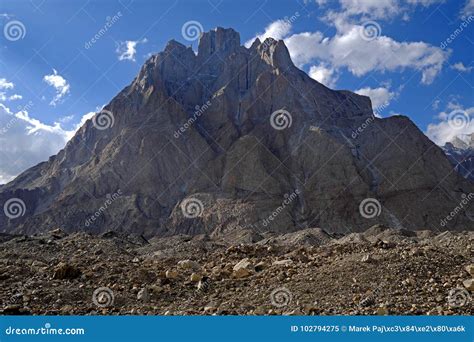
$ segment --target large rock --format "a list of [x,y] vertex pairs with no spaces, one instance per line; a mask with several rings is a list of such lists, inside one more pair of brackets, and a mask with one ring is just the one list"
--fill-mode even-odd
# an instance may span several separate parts
[[233,267],[233,276],[236,278],[244,278],[249,276],[253,273],[254,269],[253,265],[252,264],[248,258],[245,258],[241,260]]
[[[416,229],[472,229],[472,222],[465,208],[442,224],[468,193],[474,192],[473,185],[455,173],[441,149],[436,146],[406,117],[398,116],[382,119],[374,117],[369,98],[346,91],[330,90],[294,66],[284,43],[270,38],[246,48],[240,45],[239,34],[231,29],[218,28],[201,35],[197,56],[191,49],[175,41],[169,42],[163,51],[149,58],[131,84],[124,89],[92,120],[88,120],[58,154],[24,172],[11,182],[0,187],[0,206],[13,198],[21,199],[25,205],[20,217],[0,215],[0,231],[30,233],[58,227],[69,233],[77,230],[95,233],[117,230],[145,235],[196,234],[222,235],[241,230],[287,233],[318,226],[330,233],[364,230],[377,223],[397,228]],[[377,199],[375,215],[368,218],[360,214],[359,205],[367,198]],[[102,120],[108,114],[111,121]]]

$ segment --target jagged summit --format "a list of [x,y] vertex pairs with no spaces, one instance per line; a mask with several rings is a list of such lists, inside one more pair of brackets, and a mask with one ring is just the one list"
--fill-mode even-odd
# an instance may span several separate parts
[[464,177],[474,181],[474,133],[469,134],[464,134],[456,136],[442,147],[446,154],[448,158],[451,162],[455,170],[459,173]]
[[[377,223],[397,228],[436,230],[464,194],[473,191],[472,184],[453,173],[446,156],[406,117],[374,118],[370,98],[347,91],[331,90],[311,78],[293,64],[284,42],[269,38],[262,42],[256,40],[249,49],[241,46],[239,34],[231,29],[217,28],[200,36],[197,55],[191,48],[171,39],[162,52],[147,59],[133,82],[111,100],[100,113],[86,123],[57,155],[23,173],[10,183],[0,187],[0,204],[12,198],[19,199],[25,203],[24,215],[18,217],[0,216],[0,230],[31,233],[61,227],[67,231],[81,230],[96,233],[111,230],[151,235],[190,234],[229,234],[236,230],[289,232],[310,227],[320,227],[331,232],[361,231]],[[473,222],[461,212],[442,229],[467,229]],[[361,214],[360,205],[365,199],[377,199],[376,212],[368,218]]]
[[208,32],[204,32],[199,39],[198,52],[197,56],[204,60],[212,55],[218,54],[222,57],[234,52],[240,48],[240,34],[232,29],[225,29],[221,27],[218,27]]

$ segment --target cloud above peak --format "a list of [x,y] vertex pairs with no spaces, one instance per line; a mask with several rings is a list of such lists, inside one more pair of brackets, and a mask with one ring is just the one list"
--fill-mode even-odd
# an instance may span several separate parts
[[55,106],[63,101],[63,98],[68,94],[70,90],[70,86],[64,77],[58,74],[57,70],[53,69],[53,74],[43,76],[43,81],[54,88],[56,92],[56,94],[50,102],[50,106]]
[[367,96],[371,98],[372,104],[374,109],[382,107],[387,106],[390,102],[396,95],[393,91],[392,93],[388,88],[382,87],[372,88],[368,87],[364,87],[355,91],[356,94]]
[[118,59],[121,61],[125,60],[129,60],[135,62],[136,60],[135,58],[137,50],[136,48],[138,44],[143,44],[147,42],[148,40],[144,37],[143,39],[135,41],[131,40],[123,41],[124,42],[119,42],[117,47],[116,52],[118,55]]

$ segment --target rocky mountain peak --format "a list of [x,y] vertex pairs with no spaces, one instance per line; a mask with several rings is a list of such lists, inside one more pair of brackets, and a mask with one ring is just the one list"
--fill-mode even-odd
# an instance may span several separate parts
[[199,40],[198,51],[198,56],[204,60],[214,54],[218,54],[221,58],[231,53],[236,51],[240,46],[240,34],[231,28],[227,29],[220,27],[218,27],[210,31],[202,33],[202,34]]
[[[268,38],[262,43],[258,44],[258,46],[255,45],[258,51],[266,62],[274,67],[279,68],[285,70],[292,66],[294,66],[291,60],[289,52],[285,44],[282,40],[276,40],[272,38]],[[251,50],[254,46],[252,44]],[[254,44],[258,41],[256,40]]]
[[[0,187],[0,205],[12,198],[21,199],[25,205],[24,215],[13,218],[0,215],[0,230],[31,233],[61,227],[65,230],[98,233],[110,230],[152,235],[190,234],[226,235],[241,231],[286,233],[318,226],[330,232],[361,231],[377,223],[398,228],[435,230],[465,193],[474,192],[473,184],[455,174],[445,155],[406,117],[374,118],[370,98],[347,91],[332,90],[319,83],[294,66],[284,42],[269,38],[262,42],[257,39],[248,49],[240,45],[240,35],[232,29],[217,28],[200,36],[197,55],[191,48],[171,39],[163,51],[147,59],[132,83],[110,101],[104,109],[114,124],[99,128],[90,119],[57,156],[26,171],[8,184]],[[460,214],[443,228],[464,229],[473,223],[467,215]],[[376,200],[377,213],[369,218],[361,212],[360,205],[365,199]],[[193,212],[186,212],[189,203]]]
[[452,164],[455,170],[459,173],[464,177],[469,179],[474,180],[474,133],[469,134],[463,134],[456,136],[448,142],[442,147],[448,158]]

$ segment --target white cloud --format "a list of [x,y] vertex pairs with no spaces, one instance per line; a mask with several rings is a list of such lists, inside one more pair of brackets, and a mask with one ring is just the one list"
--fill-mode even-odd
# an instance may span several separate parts
[[30,116],[25,109],[14,114],[6,105],[0,104],[0,157],[2,161],[0,164],[0,184],[5,183],[9,181],[28,168],[48,159],[52,155],[56,154],[76,132],[77,130],[87,119],[92,117],[94,113],[87,113],[81,119],[71,130],[64,129],[61,124],[56,122],[51,125],[46,124]]
[[339,0],[340,7],[338,12],[332,11],[333,13],[346,18],[360,16],[372,19],[381,19],[388,20],[400,15],[406,20],[408,20],[409,16],[407,12],[411,11],[415,6],[420,5],[424,7],[428,7],[435,4],[439,4],[444,2],[447,0],[407,0],[403,1],[399,0]]
[[321,32],[308,32],[291,35],[284,40],[296,65],[301,66],[317,60],[322,60],[331,64],[335,69],[344,67],[357,76],[362,76],[372,71],[394,71],[408,69],[412,69],[422,72],[422,84],[430,84],[441,70],[450,53],[439,48],[423,42],[399,42],[389,37],[381,36],[376,39],[368,41],[363,39],[361,34],[362,26],[356,24],[348,28],[346,23],[342,30],[332,37],[324,37]]
[[452,65],[451,64],[451,68],[460,72],[469,73],[474,68],[472,67],[467,67],[461,62],[459,62]]
[[24,170],[42,161],[46,160],[52,155],[58,152],[66,143],[65,133],[57,123],[51,126],[42,123],[38,120],[31,118],[25,110],[14,114],[4,105],[0,104],[0,155],[2,159],[2,163],[0,163],[0,183],[8,182]]
[[4,78],[0,78],[0,89],[12,89],[14,88],[14,84],[13,83],[8,81]]
[[309,76],[317,81],[330,88],[335,88],[337,80],[339,76],[334,68],[331,67],[324,64],[320,64],[318,65],[314,65],[310,67],[309,72]]
[[467,0],[462,10],[461,15],[465,16],[469,16],[473,14],[474,14],[474,0]]
[[147,41],[146,37],[144,39],[136,41],[128,41],[120,42],[117,47],[116,51],[118,55],[118,58],[120,61],[127,60],[135,61],[136,49],[136,48],[138,44],[142,44],[147,42]]
[[448,112],[444,111],[438,114],[439,122],[429,124],[425,133],[432,141],[441,146],[450,141],[457,136],[465,134],[470,134],[474,132],[474,107],[465,108],[457,104],[451,103],[447,106]]
[[290,22],[281,19],[271,23],[266,27],[264,33],[258,34],[253,38],[247,41],[245,45],[248,49],[257,38],[262,42],[267,38],[271,37],[277,40],[283,39],[285,37],[289,34],[292,26]]
[[374,111],[378,113],[378,114],[389,105],[391,100],[396,96],[396,92],[392,92],[387,88],[383,87],[373,88],[368,87],[364,87],[355,91],[357,94],[366,96],[370,97]]
[[371,18],[387,18],[398,14],[400,10],[399,5],[399,1],[393,0],[340,0],[341,7],[345,15],[349,16],[354,15],[358,15],[362,14],[366,15],[370,15]]
[[22,99],[22,96],[18,94],[14,94],[9,96],[4,92],[0,92],[0,101],[4,102],[7,101],[11,101],[18,100]]
[[8,96],[7,91],[12,89],[15,87],[14,83],[8,81],[4,78],[0,78],[0,101],[4,102],[7,101],[21,100],[23,98],[22,96],[18,94],[9,95]]
[[16,94],[14,94],[8,97],[9,102],[10,101],[17,100],[21,100],[23,98],[22,95]]
[[59,75],[55,69],[53,69],[53,74],[43,76],[43,80],[49,85],[56,89],[56,94],[52,100],[51,99],[50,105],[55,106],[57,105],[55,104],[61,103],[64,96],[65,96],[69,93],[70,87],[69,83],[60,75]]
[[421,5],[425,7],[428,7],[432,5],[437,4],[443,3],[447,0],[407,0],[408,3],[414,5]]

